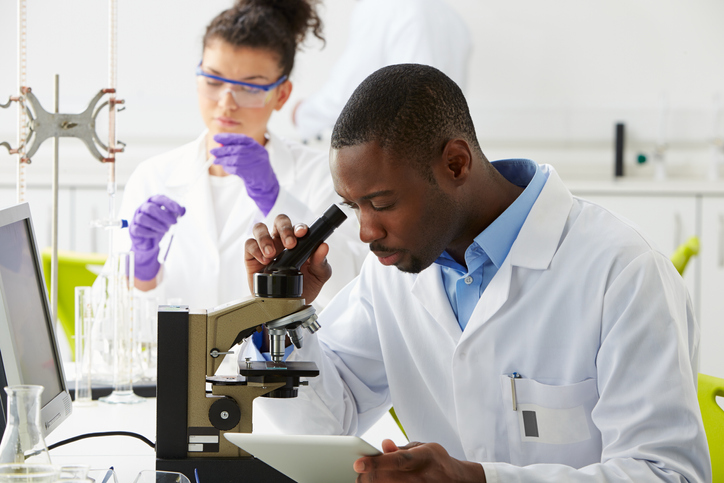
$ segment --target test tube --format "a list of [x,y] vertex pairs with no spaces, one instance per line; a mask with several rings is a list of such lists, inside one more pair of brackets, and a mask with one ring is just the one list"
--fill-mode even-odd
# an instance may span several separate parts
[[88,286],[77,286],[75,290],[75,391],[74,400],[78,405],[88,405],[92,404],[92,340],[91,333],[93,321],[92,292],[92,288]]

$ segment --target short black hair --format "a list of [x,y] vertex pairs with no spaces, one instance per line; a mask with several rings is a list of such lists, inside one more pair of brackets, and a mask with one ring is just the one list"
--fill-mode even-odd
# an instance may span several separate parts
[[478,142],[473,123],[466,100],[459,86],[441,71],[431,66],[416,64],[399,64],[381,68],[366,78],[356,89],[343,109],[335,124],[331,139],[331,148],[338,149],[375,141],[382,147],[389,149],[404,160],[415,161],[424,176],[430,181],[434,180],[430,163],[433,158],[440,155],[448,141],[455,138],[464,138],[476,152],[484,158]]

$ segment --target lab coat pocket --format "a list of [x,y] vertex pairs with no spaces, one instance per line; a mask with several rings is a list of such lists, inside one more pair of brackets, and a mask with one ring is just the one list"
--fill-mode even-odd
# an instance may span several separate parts
[[593,463],[600,462],[601,452],[601,434],[592,422],[591,413],[598,399],[596,383],[595,379],[588,379],[578,383],[558,386],[543,384],[531,379],[521,378],[513,379],[506,374],[500,377],[508,437],[511,463],[521,466],[539,463],[555,463],[564,464],[578,468]]

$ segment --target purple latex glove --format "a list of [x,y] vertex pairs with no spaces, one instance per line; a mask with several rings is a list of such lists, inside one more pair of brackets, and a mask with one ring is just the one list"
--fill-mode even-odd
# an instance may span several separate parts
[[210,150],[211,154],[216,157],[214,164],[221,165],[227,173],[237,175],[244,181],[248,195],[252,198],[265,216],[270,212],[275,203],[279,193],[279,183],[270,163],[268,153],[265,148],[253,139],[243,134],[223,133],[215,135],[213,139],[223,146]]
[[144,281],[153,280],[160,270],[160,264],[158,260],[159,246],[160,241],[172,225],[177,222],[177,218],[185,214],[186,209],[164,195],[153,195],[137,209],[129,225],[129,234],[131,238],[131,251],[134,252],[135,277]]

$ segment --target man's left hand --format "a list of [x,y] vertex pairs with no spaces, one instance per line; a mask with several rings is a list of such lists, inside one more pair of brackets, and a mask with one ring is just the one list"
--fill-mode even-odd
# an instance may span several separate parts
[[398,447],[391,440],[387,439],[382,442],[383,455],[362,457],[354,462],[354,469],[358,474],[357,483],[364,483],[373,482],[377,483],[432,482],[468,482],[485,483],[486,479],[482,465],[474,462],[461,461],[451,457],[443,447],[436,443],[426,443],[412,442],[404,446]]

